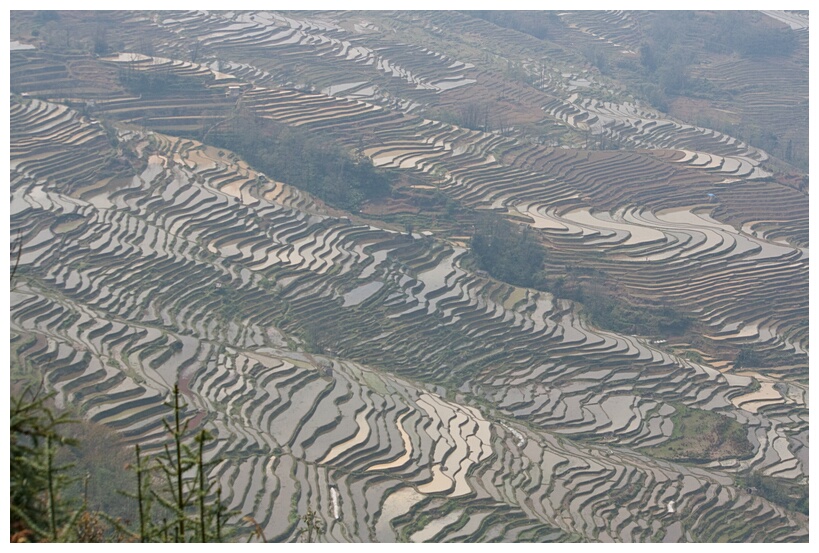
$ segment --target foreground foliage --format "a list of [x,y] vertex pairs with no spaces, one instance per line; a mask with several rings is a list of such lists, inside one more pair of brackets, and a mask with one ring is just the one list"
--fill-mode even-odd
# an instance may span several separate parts
[[206,470],[217,461],[204,462],[204,447],[213,436],[203,430],[195,434],[191,448],[188,427],[191,420],[181,417],[186,406],[181,401],[178,385],[174,387],[169,407],[173,410],[173,417],[164,424],[172,445],[165,445],[161,454],[146,457],[137,444],[135,470],[137,481],[136,492],[124,494],[136,500],[135,528],[128,520],[116,519],[104,513],[88,510],[87,493],[81,502],[69,489],[77,480],[66,475],[72,465],[55,462],[56,451],[62,446],[77,445],[78,441],[61,433],[62,427],[74,422],[66,413],[56,414],[49,404],[55,394],[46,394],[41,387],[28,386],[12,397],[10,419],[11,451],[10,480],[11,542],[92,542],[115,541],[166,542],[194,542],[223,541],[229,535],[226,524],[230,515],[221,500],[221,489],[208,479]]
[[59,433],[61,427],[73,421],[64,413],[56,416],[47,404],[54,394],[45,394],[41,387],[26,386],[18,395],[11,397],[10,424],[10,527],[12,542],[39,541],[76,541],[80,538],[76,522],[85,509],[74,507],[63,498],[61,492],[69,482],[65,474],[69,466],[56,464],[54,460],[56,448],[74,442]]

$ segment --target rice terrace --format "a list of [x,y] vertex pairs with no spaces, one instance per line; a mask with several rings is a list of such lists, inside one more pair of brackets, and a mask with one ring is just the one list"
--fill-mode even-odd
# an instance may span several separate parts
[[[12,11],[10,15],[10,343],[12,400],[40,387],[41,410],[76,419],[58,429],[79,443],[42,451],[48,462],[74,463],[75,483],[19,492],[31,506],[15,503],[18,467],[12,455],[12,541],[208,541],[327,542],[808,542],[808,259],[808,11],[374,11]],[[117,491],[145,494],[165,479],[153,463],[180,480],[167,505],[156,493],[153,520]],[[189,465],[171,463],[173,450],[188,452]]]

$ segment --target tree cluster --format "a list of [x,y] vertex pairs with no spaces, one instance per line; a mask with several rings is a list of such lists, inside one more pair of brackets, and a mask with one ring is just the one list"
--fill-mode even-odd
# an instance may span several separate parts
[[600,285],[586,285],[579,292],[580,297],[574,298],[583,303],[584,309],[593,323],[598,327],[621,333],[636,334],[647,336],[663,336],[683,334],[692,324],[692,319],[668,305],[643,305],[630,301],[608,286]]
[[520,227],[499,217],[485,216],[477,219],[474,234],[471,241],[471,249],[479,268],[485,271],[495,278],[511,284],[524,287],[541,288],[546,284],[542,271],[545,255],[544,251],[535,234],[529,227]]
[[792,483],[782,479],[762,475],[756,472],[751,472],[740,478],[738,484],[749,488],[766,499],[787,509],[796,511],[809,516],[809,485]]
[[365,159],[355,159],[339,146],[322,137],[272,121],[261,119],[245,113],[222,125],[207,137],[207,141],[235,152],[259,170],[273,178],[296,186],[314,194],[329,204],[347,210],[358,210],[364,201],[389,196],[391,187],[390,179],[385,172],[375,169],[370,161]]
[[483,19],[495,25],[524,33],[542,40],[548,39],[552,32],[551,27],[560,23],[556,11],[510,11],[488,10],[479,10],[464,12],[471,16]]
[[146,97],[158,97],[170,94],[174,92],[180,93],[184,93],[185,88],[190,86],[190,82],[172,73],[167,69],[156,71],[149,71],[134,69],[127,65],[119,71],[119,79],[124,88],[133,93]]
[[655,107],[664,111],[668,109],[667,97],[678,95],[711,98],[717,93],[717,88],[706,79],[690,77],[689,67],[696,61],[689,44],[693,42],[704,45],[707,51],[728,54],[733,53],[745,58],[788,57],[799,44],[793,30],[770,27],[752,16],[730,12],[705,13],[668,11],[655,13],[645,26],[644,41],[639,49],[640,65],[647,80],[642,87],[642,92]]

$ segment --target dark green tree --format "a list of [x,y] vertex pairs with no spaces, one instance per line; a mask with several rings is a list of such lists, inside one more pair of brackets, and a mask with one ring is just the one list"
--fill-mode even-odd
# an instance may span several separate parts
[[140,448],[136,445],[136,463],[137,489],[135,494],[127,494],[137,500],[139,529],[132,529],[115,521],[124,533],[142,542],[222,542],[225,537],[225,522],[231,515],[221,501],[221,488],[207,477],[208,469],[218,461],[204,462],[204,444],[214,438],[205,430],[198,431],[193,438],[193,447],[188,442],[188,429],[191,419],[183,416],[186,405],[182,402],[179,387],[175,384],[169,405],[173,411],[172,419],[163,421],[172,443],[166,444],[160,453],[146,461]]
[[25,386],[21,393],[12,396],[10,414],[10,517],[11,541],[74,541],[73,527],[82,510],[63,497],[62,492],[70,481],[65,473],[71,466],[55,463],[55,452],[61,446],[75,442],[59,433],[59,427],[73,422],[65,413],[56,415],[48,405],[54,394],[45,394],[43,386]]
[[304,536],[304,540],[308,543],[313,543],[314,537],[317,537],[325,532],[325,528],[323,522],[317,517],[317,512],[309,508],[308,510],[301,518],[305,525],[298,530],[298,535]]

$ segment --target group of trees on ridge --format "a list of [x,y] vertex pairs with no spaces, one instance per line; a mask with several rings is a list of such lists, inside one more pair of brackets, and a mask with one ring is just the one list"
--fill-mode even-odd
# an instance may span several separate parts
[[497,279],[516,286],[542,290],[580,303],[584,312],[596,326],[616,332],[651,336],[656,335],[680,335],[690,328],[693,323],[691,318],[668,304],[647,305],[613,292],[614,284],[601,271],[566,268],[558,278],[549,278],[545,269],[548,257],[536,234],[530,227],[513,223],[494,214],[483,214],[476,218],[475,228],[471,241],[471,248],[477,267]]
[[497,279],[517,286],[533,288],[545,288],[547,283],[542,271],[545,255],[544,249],[529,226],[522,227],[496,216],[484,215],[476,219],[475,231],[471,241],[471,250],[475,257],[478,267]]
[[315,195],[332,206],[351,211],[358,211],[364,202],[389,196],[392,178],[389,174],[374,167],[369,159],[356,158],[331,141],[312,133],[269,120],[256,117],[251,113],[243,112],[219,126],[207,135],[207,142],[234,151],[259,170],[276,179],[301,188]]

